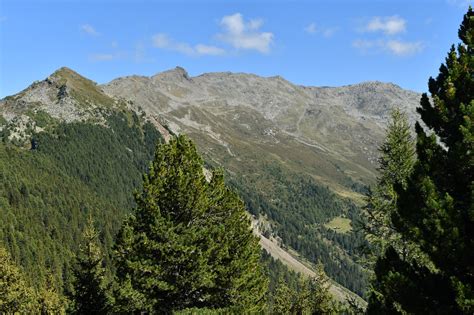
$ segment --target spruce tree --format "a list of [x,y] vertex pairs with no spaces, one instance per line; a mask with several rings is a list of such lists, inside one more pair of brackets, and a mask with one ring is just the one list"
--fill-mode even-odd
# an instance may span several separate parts
[[405,188],[399,185],[396,189],[399,196],[396,210],[391,217],[396,229],[406,238],[417,243],[420,249],[431,261],[431,266],[418,261],[404,261],[393,247],[389,247],[384,256],[380,258],[376,265],[376,279],[382,289],[377,297],[370,297],[368,313],[378,314],[384,313],[449,314],[474,314],[474,207],[473,203],[474,187],[474,163],[473,159],[474,139],[474,35],[474,13],[470,7],[459,30],[459,36],[462,42],[456,48],[452,47],[436,79],[430,78],[429,87],[431,99],[424,93],[418,111],[429,132],[416,124],[418,160]]
[[105,281],[105,269],[103,265],[103,258],[98,239],[98,234],[94,227],[93,221],[90,217],[83,233],[83,241],[80,247],[79,253],[76,259],[76,264],[73,272],[74,276],[74,280],[73,284],[74,290],[71,297],[73,302],[72,309],[72,313],[83,314],[105,314],[109,309],[109,303]]
[[165,313],[191,308],[201,308],[216,309],[229,308],[235,311],[259,312],[265,307],[265,297],[268,283],[260,265],[260,249],[257,238],[253,235],[248,215],[240,198],[225,185],[222,172],[214,170],[209,183],[203,173],[203,162],[191,140],[183,135],[173,139],[167,144],[159,145],[148,173],[144,175],[143,190],[135,195],[136,207],[130,217],[125,220],[116,240],[115,253],[119,289],[117,293],[117,311],[129,312],[142,311]]
[[4,248],[0,246],[0,314],[27,313],[32,313],[37,312],[37,304],[35,292],[27,283],[21,270],[13,262],[9,254]]

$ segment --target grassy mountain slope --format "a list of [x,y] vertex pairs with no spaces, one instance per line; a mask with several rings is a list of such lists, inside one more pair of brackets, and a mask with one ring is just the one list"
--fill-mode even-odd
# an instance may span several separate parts
[[[327,88],[305,87],[294,85],[280,77],[264,78],[249,74],[235,73],[210,73],[190,78],[184,69],[178,67],[151,77],[134,76],[117,79],[101,87],[109,96],[131,100],[148,114],[160,115],[175,130],[209,137],[215,146],[221,146],[224,154],[215,154],[214,158],[231,158],[234,150],[238,150],[241,143],[232,143],[236,140],[253,141],[249,146],[260,145],[272,146],[277,157],[284,158],[288,153],[295,152],[287,161],[298,162],[297,150],[312,150],[316,152],[310,156],[304,155],[300,164],[307,164],[309,160],[315,161],[313,165],[324,162],[319,169],[310,169],[313,177],[322,172],[319,180],[324,181],[338,192],[351,194],[352,189],[343,189],[345,177],[364,184],[374,179],[377,145],[383,137],[385,125],[390,109],[396,106],[404,108],[413,121],[420,94],[404,90],[392,84],[370,82],[337,88]],[[276,152],[278,146],[297,149],[290,151]],[[203,152],[209,147],[202,145]],[[344,176],[333,176],[338,172]]]

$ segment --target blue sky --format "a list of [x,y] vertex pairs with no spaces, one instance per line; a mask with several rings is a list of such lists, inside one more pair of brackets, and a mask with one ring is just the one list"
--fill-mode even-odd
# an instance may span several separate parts
[[435,76],[451,45],[458,42],[457,30],[470,1],[465,0],[333,1],[144,1],[80,0],[48,1],[0,0],[0,97],[16,93],[35,81],[43,79],[60,67],[66,66],[99,83],[105,83],[119,76],[136,74],[148,76],[181,65],[193,76],[206,72],[225,71],[253,73],[264,76],[280,75],[297,84],[317,86],[338,86],[373,80],[392,82],[406,88],[421,92],[427,91],[428,76]]

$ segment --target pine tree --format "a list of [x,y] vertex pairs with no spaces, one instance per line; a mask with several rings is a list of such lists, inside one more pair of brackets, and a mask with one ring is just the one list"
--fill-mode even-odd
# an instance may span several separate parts
[[277,315],[292,314],[293,307],[297,298],[297,292],[288,287],[282,278],[280,278],[276,287],[274,295],[272,308],[271,313]]
[[473,151],[474,147],[474,128],[472,123],[474,119],[474,13],[470,7],[460,27],[459,36],[462,41],[456,49],[452,46],[445,63],[440,68],[440,73],[436,79],[430,78],[429,83],[430,99],[425,93],[421,99],[421,108],[417,109],[431,133],[427,134],[419,124],[416,125],[418,160],[405,188],[400,185],[395,188],[399,196],[396,210],[392,216],[394,227],[407,239],[418,244],[419,248],[432,261],[432,267],[419,261],[404,261],[393,247],[389,247],[376,264],[375,272],[377,281],[382,289],[377,296],[371,297],[368,311],[373,314],[406,312],[420,314],[474,314],[474,207],[473,203],[474,187]]
[[[381,154],[379,161],[379,176],[376,184],[369,192],[367,196],[367,204],[365,208],[366,218],[363,229],[369,242],[367,261],[369,267],[373,269],[376,262],[390,246],[397,252],[404,261],[415,259],[419,261],[428,261],[424,254],[420,251],[416,243],[406,240],[395,228],[392,221],[392,216],[397,210],[398,193],[396,187],[406,188],[407,184],[415,163],[415,144],[412,138],[407,116],[396,108],[392,111],[386,134],[386,138],[379,150]],[[371,285],[368,292],[372,300],[383,300],[385,295],[381,294],[388,288],[384,288],[385,283],[373,276],[371,280]]]
[[192,308],[206,308],[213,309],[226,308],[250,312],[263,311],[268,283],[260,265],[260,249],[257,238],[253,235],[250,224],[250,220],[239,197],[225,186],[223,175],[221,171],[213,171],[210,183],[206,180],[203,170],[203,162],[191,140],[184,136],[180,136],[158,147],[148,173],[144,175],[143,191],[135,194],[136,206],[133,213],[124,223],[117,237],[115,251],[117,270],[117,281],[120,288],[117,292],[117,310],[126,312],[143,311],[170,313],[176,310]]
[[38,302],[39,310],[41,314],[66,314],[65,304],[66,304],[63,296],[57,290],[54,285],[54,280],[52,274],[48,274],[45,285],[41,288],[39,290],[37,294],[38,298]]
[[366,221],[363,226],[364,231],[370,244],[372,256],[371,260],[375,260],[377,255],[384,252],[388,244],[392,245],[400,252],[406,252],[407,248],[407,244],[401,239],[400,234],[395,231],[391,218],[391,216],[396,209],[396,204],[398,196],[394,186],[406,187],[408,178],[412,171],[415,160],[415,145],[410,131],[410,127],[406,114],[395,108],[391,113],[391,118],[387,127],[386,138],[379,150],[381,155],[379,159],[379,175],[376,185],[372,187],[367,197],[367,204],[365,208],[366,214]]
[[95,229],[92,219],[89,217],[88,224],[83,233],[83,242],[80,247],[80,251],[76,259],[76,265],[73,273],[75,278],[73,283],[74,289],[71,296],[73,304],[72,309],[72,313],[83,314],[103,314],[107,312],[109,308],[109,303],[105,281],[105,269],[103,266],[103,258],[98,239],[98,234]]
[[37,305],[35,292],[27,283],[22,272],[13,262],[8,252],[4,248],[0,246],[0,314],[27,313],[37,312]]
[[319,314],[324,315],[329,314],[333,314],[337,313],[336,303],[329,290],[331,285],[329,279],[325,273],[323,264],[319,262],[316,267],[316,272],[315,276],[311,278],[309,282],[310,292],[310,297],[312,314]]
[[306,314],[312,314],[312,288],[310,280],[305,278],[301,277],[299,282],[298,291],[295,299],[291,309],[291,314],[297,314],[295,315]]
[[322,263],[317,263],[315,276],[309,279],[300,277],[298,285],[298,290],[296,291],[288,287],[281,277],[275,291],[273,306],[271,312],[273,314],[337,314],[337,309],[336,304],[330,292],[329,293],[330,284],[329,279],[325,273]]

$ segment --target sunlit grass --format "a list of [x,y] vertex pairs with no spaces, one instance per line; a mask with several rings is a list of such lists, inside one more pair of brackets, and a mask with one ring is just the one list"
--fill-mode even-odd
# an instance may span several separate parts
[[351,221],[350,219],[341,217],[336,217],[329,222],[325,224],[326,227],[335,231],[339,233],[347,233],[351,231],[352,230]]

